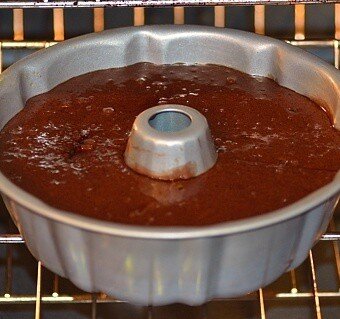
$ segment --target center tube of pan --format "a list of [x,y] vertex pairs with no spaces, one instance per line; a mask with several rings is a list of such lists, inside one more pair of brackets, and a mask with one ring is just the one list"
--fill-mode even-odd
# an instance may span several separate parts
[[191,178],[204,173],[214,166],[217,160],[217,153],[212,139],[211,134],[207,120],[201,113],[194,109],[186,106],[169,104],[150,108],[139,114],[135,119],[125,152],[125,162],[130,168],[139,173],[157,179],[167,180],[186,179]]

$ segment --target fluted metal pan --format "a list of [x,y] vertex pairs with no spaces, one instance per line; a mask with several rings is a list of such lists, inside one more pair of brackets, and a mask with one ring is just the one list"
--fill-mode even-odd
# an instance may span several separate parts
[[[178,302],[196,305],[216,297],[233,297],[248,293],[272,282],[284,272],[299,265],[307,256],[309,250],[326,229],[340,192],[340,174],[330,183],[293,204],[262,216],[204,227],[141,227],[116,224],[92,219],[53,208],[13,184],[4,175],[0,174],[0,189],[12,217],[24,238],[31,253],[48,268],[60,275],[68,278],[79,287],[87,291],[102,292],[133,303],[160,305]],[[240,31],[190,26],[152,26],[118,29],[76,38],[34,54],[9,68],[0,76],[0,127],[22,109],[27,99],[48,90],[72,77],[95,70],[128,65],[138,62],[147,61],[160,64],[180,62],[191,63],[211,63],[229,66],[247,73],[271,77],[281,84],[328,106],[336,127],[340,129],[340,74],[337,70],[311,55],[280,41]]]

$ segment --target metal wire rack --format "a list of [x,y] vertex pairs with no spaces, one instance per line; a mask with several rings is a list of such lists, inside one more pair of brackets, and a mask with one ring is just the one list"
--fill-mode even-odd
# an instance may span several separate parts
[[[13,278],[13,245],[23,244],[25,242],[19,234],[2,234],[0,237],[0,249],[6,249],[5,291],[0,296],[0,304],[35,304],[35,319],[41,318],[41,303],[50,304],[77,304],[84,303],[91,304],[91,311],[90,318],[93,319],[97,318],[96,311],[98,303],[124,303],[124,301],[117,300],[109,297],[104,294],[89,294],[85,293],[81,294],[73,295],[64,294],[59,291],[59,277],[54,274],[53,285],[53,290],[51,294],[42,294],[42,264],[38,261],[36,285],[36,295],[13,295],[11,290]],[[238,300],[257,300],[259,309],[259,318],[266,319],[266,301],[271,300],[309,299],[314,302],[315,319],[323,319],[321,306],[319,301],[327,299],[333,299],[340,303],[340,251],[339,247],[340,239],[340,232],[335,230],[335,225],[333,220],[330,225],[330,231],[321,237],[322,241],[327,241],[332,245],[334,257],[334,264],[336,268],[336,274],[338,282],[338,290],[330,291],[320,291],[318,288],[318,281],[314,256],[311,250],[309,254],[309,269],[312,282],[311,291],[300,291],[297,280],[296,270],[291,270],[289,274],[290,280],[290,290],[283,292],[274,292],[269,289],[261,289],[256,293],[248,294]],[[152,318],[152,308],[150,308],[148,318]],[[223,301],[222,299],[216,301]]]
[[[64,7],[92,7],[93,13],[93,31],[98,32],[104,30],[105,23],[104,6],[133,6],[133,24],[136,26],[145,24],[145,18],[146,14],[145,7],[152,6],[173,6],[173,24],[185,24],[185,5],[214,5],[214,26],[219,27],[226,27],[226,12],[228,8],[224,4],[254,4],[254,32],[261,34],[266,34],[266,4],[282,4],[293,3],[295,12],[294,21],[294,38],[285,40],[290,44],[301,47],[326,48],[333,50],[333,62],[335,67],[339,69],[340,61],[340,3],[334,3],[334,33],[331,38],[319,40],[306,40],[306,3],[313,2],[333,3],[338,1],[319,0],[224,0],[220,1],[216,0],[199,1],[195,0],[133,0],[93,1],[52,1],[46,0],[34,2],[26,0],[22,1],[12,1],[0,0],[0,9],[7,8],[13,9],[13,40],[0,40],[0,73],[3,65],[2,54],[4,50],[14,50],[18,49],[37,50],[45,48],[65,39]],[[97,318],[97,304],[108,303],[125,303],[102,294],[66,294],[59,290],[59,276],[54,275],[52,286],[54,290],[49,294],[44,294],[41,287],[43,272],[43,266],[38,262],[36,278],[36,293],[31,295],[23,294],[12,294],[12,284],[15,279],[13,275],[13,246],[21,245],[25,242],[19,234],[0,234],[0,251],[6,251],[5,266],[5,282],[4,291],[0,291],[0,305],[35,304],[35,319],[41,318],[41,305],[46,304],[91,304],[91,312],[89,317],[93,319]],[[267,319],[266,304],[268,300],[278,300],[307,299],[313,301],[314,317],[318,319],[323,319],[323,310],[319,303],[325,300],[335,300],[340,306],[340,229],[336,229],[334,221],[332,221],[328,232],[321,239],[333,248],[333,264],[335,268],[337,280],[337,289],[324,291],[319,289],[314,253],[310,250],[309,257],[309,271],[312,285],[309,291],[300,290],[296,273],[293,269],[289,274],[290,288],[286,291],[273,292],[269,289],[261,289],[256,293],[250,294],[238,300],[255,300],[258,305],[259,318]],[[53,10],[53,39],[41,41],[25,41],[24,18],[24,8],[49,8]],[[153,318],[152,308],[149,308],[147,318]]]

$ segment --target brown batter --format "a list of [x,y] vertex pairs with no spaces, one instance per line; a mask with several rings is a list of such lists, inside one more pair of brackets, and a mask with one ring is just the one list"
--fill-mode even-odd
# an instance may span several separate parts
[[[125,224],[152,225],[206,225],[258,215],[280,208],[294,202],[331,181],[340,167],[340,133],[333,128],[327,115],[320,107],[310,100],[265,78],[253,77],[225,67],[213,65],[169,65],[157,66],[146,62],[127,67],[98,71],[74,78],[45,93],[32,98],[27,102],[26,107],[9,122],[0,134],[0,170],[17,185],[55,207],[84,215]],[[219,155],[218,162],[210,171],[194,179],[169,182],[155,180],[136,174],[125,165],[123,158],[129,132],[136,116],[145,109],[156,105],[169,103],[186,105],[197,109],[207,117]]]

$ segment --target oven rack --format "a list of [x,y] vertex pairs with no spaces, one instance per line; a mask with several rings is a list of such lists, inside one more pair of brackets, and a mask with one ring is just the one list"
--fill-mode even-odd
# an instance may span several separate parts
[[[59,291],[59,277],[54,274],[53,285],[53,292],[47,295],[42,293],[41,285],[43,273],[43,265],[38,261],[36,280],[37,282],[35,295],[15,295],[11,294],[11,290],[13,278],[13,245],[24,244],[24,239],[18,234],[2,234],[0,237],[0,249],[7,249],[6,257],[5,286],[5,290],[0,297],[0,305],[9,304],[35,304],[35,319],[41,319],[41,305],[50,303],[55,304],[91,304],[91,313],[89,318],[93,319],[97,319],[97,304],[102,303],[126,303],[123,301],[108,297],[104,294],[92,294],[86,293],[74,295],[67,295]],[[258,290],[256,293],[252,293],[237,299],[247,301],[253,300],[257,301],[259,310],[259,319],[266,319],[266,301],[275,300],[308,299],[313,301],[314,315],[316,319],[323,319],[322,310],[320,305],[320,301],[326,299],[340,300],[340,231],[336,231],[334,221],[331,221],[329,229],[330,231],[323,235],[321,240],[326,241],[332,246],[334,262],[336,269],[338,284],[338,291],[319,291],[315,259],[312,250],[309,254],[309,266],[310,276],[312,280],[312,290],[307,292],[299,290],[296,273],[296,269],[289,272],[291,290],[282,292],[273,292],[266,288]],[[148,318],[152,319],[152,307],[148,307]],[[224,299],[218,299],[214,302],[225,301]]]
[[[261,34],[266,34],[266,8],[268,4],[294,4],[294,38],[284,40],[290,44],[304,48],[327,48],[333,51],[333,64],[338,69],[340,64],[340,2],[336,0],[208,0],[132,0],[92,1],[52,1],[48,0],[36,1],[23,0],[19,1],[12,1],[0,0],[0,9],[13,9],[13,39],[7,40],[0,39],[0,73],[3,66],[3,51],[24,49],[31,52],[51,46],[65,39],[65,29],[64,8],[85,7],[91,7],[93,11],[93,32],[103,31],[105,27],[105,7],[118,6],[133,6],[133,25],[137,26],[145,24],[147,12],[146,7],[159,6],[173,6],[173,24],[185,24],[185,6],[192,5],[214,5],[214,27],[225,27],[226,21],[227,4],[254,5],[254,32]],[[36,284],[36,294],[26,295],[22,294],[16,295],[12,294],[12,285],[14,280],[13,267],[13,250],[15,245],[23,245],[24,239],[18,234],[0,234],[0,251],[6,251],[5,266],[5,284],[4,291],[0,291],[0,306],[6,305],[30,304],[35,306],[35,319],[42,318],[42,305],[47,304],[91,304],[91,312],[88,318],[97,319],[97,304],[108,303],[125,303],[102,294],[92,294],[82,293],[73,295],[63,293],[59,288],[59,277],[55,275],[51,284],[52,290],[51,294],[43,294],[41,284],[45,271],[43,265],[39,262],[37,263]],[[337,290],[323,290],[319,289],[320,282],[317,277],[317,271],[318,266],[315,260],[315,252],[311,251],[309,255],[308,268],[313,288],[306,292],[299,287],[296,270],[292,270],[288,275],[290,283],[290,290],[275,292],[265,288],[236,300],[254,300],[257,304],[260,319],[268,318],[266,302],[274,300],[280,301],[309,300],[313,302],[313,314],[316,319],[324,318],[321,303],[327,300],[335,301],[340,306],[340,229],[335,227],[335,223],[331,222],[329,231],[320,239],[333,250],[332,262],[336,270],[337,282]],[[334,3],[334,32],[328,39],[312,40],[306,36],[306,3]],[[25,39],[24,18],[25,12],[24,8],[48,8],[53,10],[53,38],[40,41],[30,41]],[[153,310],[151,306],[148,310],[148,318],[153,318]]]
[[[144,25],[146,21],[145,17],[147,13],[145,9],[149,6],[173,6],[173,24],[185,24],[185,5],[206,6],[213,6],[214,10],[214,21],[213,25],[216,27],[226,27],[226,13],[228,9],[227,4],[253,4],[254,11],[253,15],[254,19],[254,32],[262,35],[266,35],[266,6],[274,4],[294,4],[294,38],[286,40],[294,45],[305,47],[329,47],[334,48],[334,65],[339,68],[340,13],[340,0],[308,0],[304,2],[309,4],[324,3],[334,3],[334,32],[330,39],[316,40],[306,40],[306,5],[299,0],[210,0],[206,1],[200,0],[118,0],[105,1],[56,1],[42,0],[35,2],[27,0],[19,2],[13,1],[0,0],[0,10],[4,8],[12,8],[13,14],[13,41],[0,41],[0,69],[2,65],[1,58],[1,49],[39,49],[47,47],[65,39],[65,28],[64,9],[59,7],[75,8],[80,7],[93,7],[93,32],[99,32],[105,30],[105,8],[102,6],[133,6],[133,25],[137,26]],[[53,12],[53,31],[54,35],[52,41],[24,41],[24,8],[50,8]]]
[[305,4],[320,3],[320,4],[331,3],[337,3],[339,0],[81,0],[77,1],[71,0],[42,0],[38,1],[26,0],[16,0],[12,1],[2,0],[0,3],[0,8],[62,8],[85,7],[97,8],[108,7],[154,7],[177,6],[203,6],[201,5],[209,6],[232,5],[257,5],[261,4],[270,5]]

